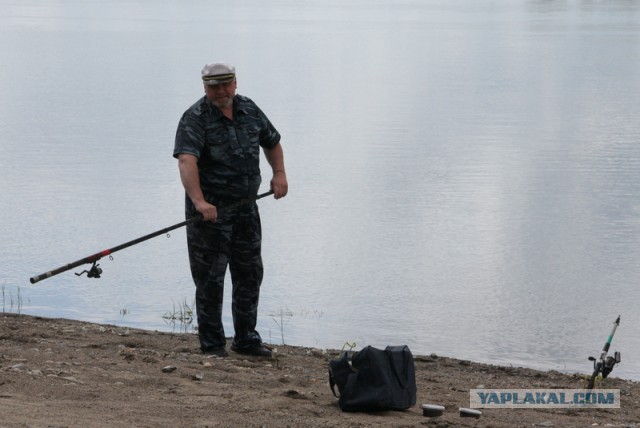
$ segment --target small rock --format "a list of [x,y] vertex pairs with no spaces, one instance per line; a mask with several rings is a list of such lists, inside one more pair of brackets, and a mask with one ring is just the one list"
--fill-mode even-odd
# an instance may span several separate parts
[[312,355],[318,357],[323,357],[325,354],[326,356],[326,350],[322,350],[317,348],[313,348],[308,352]]
[[204,377],[204,373],[200,372],[196,373],[192,376],[193,381],[194,380],[197,381],[202,381]]
[[166,366],[162,368],[162,372],[166,373],[170,373],[174,372],[177,368],[174,366]]
[[534,426],[537,427],[542,427],[547,428],[552,427],[554,426],[553,422],[549,421],[543,421],[545,422],[535,423]]
[[83,382],[72,376],[67,376],[65,377],[60,377],[60,378],[74,383],[83,384]]
[[284,395],[290,398],[297,399],[307,399],[307,397],[295,390],[289,390],[285,392]]

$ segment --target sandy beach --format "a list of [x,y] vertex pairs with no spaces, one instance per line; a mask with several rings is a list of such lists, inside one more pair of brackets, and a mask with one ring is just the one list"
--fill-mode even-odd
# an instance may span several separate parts
[[[52,319],[16,314],[3,314],[0,318],[0,426],[5,427],[374,427],[422,426],[435,427],[635,427],[640,424],[640,383],[611,377],[599,383],[598,387],[620,390],[620,409],[483,409],[480,418],[464,418],[459,416],[459,407],[469,407],[470,389],[480,388],[495,389],[579,389],[585,386],[585,375],[538,371],[525,368],[494,366],[433,355],[414,355],[417,386],[417,405],[409,410],[374,413],[346,413],[341,411],[329,387],[327,365],[340,351],[275,345],[273,359],[241,356],[232,352],[226,359],[201,355],[195,334],[157,332],[62,319]],[[446,407],[443,415],[433,418],[423,416],[421,404],[436,404]]]

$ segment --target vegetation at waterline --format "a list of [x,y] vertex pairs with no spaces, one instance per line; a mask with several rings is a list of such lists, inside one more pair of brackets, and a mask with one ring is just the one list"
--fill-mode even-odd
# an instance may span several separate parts
[[[187,332],[192,325],[194,320],[194,313],[193,309],[195,305],[195,302],[190,305],[187,302],[185,298],[183,301],[177,304],[173,302],[172,310],[166,312],[161,316],[165,322],[172,325],[179,325],[181,332]],[[195,327],[191,328],[195,330]]]
[[21,294],[21,290],[19,286],[17,287],[17,291],[15,295],[11,291],[7,291],[7,287],[3,284],[1,289],[2,295],[2,312],[16,312],[20,315],[23,303],[23,298]]
[[[191,332],[197,332],[197,326],[194,325],[196,316],[194,310],[195,306],[195,302],[189,304],[186,299],[177,303],[172,300],[172,308],[164,312],[161,317],[166,323],[179,328],[180,332],[184,333]],[[286,345],[285,334],[285,328],[294,316],[299,316],[302,318],[320,318],[324,315],[323,311],[302,309],[302,310],[295,312],[287,307],[267,313],[267,314],[273,321],[277,329],[280,341],[282,345]],[[19,286],[12,290],[6,285],[1,285],[2,313],[10,312],[20,314],[22,310],[24,302],[23,294]],[[119,314],[123,317],[131,314],[130,309],[124,307],[119,310]],[[269,339],[273,339],[269,330]]]

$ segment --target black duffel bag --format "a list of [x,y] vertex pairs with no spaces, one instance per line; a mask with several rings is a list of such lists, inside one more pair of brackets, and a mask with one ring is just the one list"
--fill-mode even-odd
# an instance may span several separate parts
[[[351,358],[344,352],[339,359],[329,361],[329,376],[330,384],[333,394],[339,398],[338,403],[341,409],[346,412],[396,410],[404,410],[416,405],[416,391],[415,370],[413,357],[409,348],[405,346],[388,346],[383,350],[368,346],[357,352]],[[335,391],[335,386],[338,386],[339,396]]]

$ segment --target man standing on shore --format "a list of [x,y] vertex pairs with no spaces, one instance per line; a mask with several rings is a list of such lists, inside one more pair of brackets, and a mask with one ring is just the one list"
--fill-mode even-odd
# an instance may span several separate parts
[[288,185],[279,133],[266,116],[252,100],[236,93],[237,85],[235,67],[225,63],[206,64],[202,71],[205,95],[184,113],[178,125],[173,156],[178,159],[181,180],[186,192],[185,209],[187,218],[200,214],[203,220],[187,224],[187,240],[191,272],[196,288],[196,308],[201,352],[221,356],[227,356],[225,335],[222,320],[224,282],[226,270],[229,265],[232,283],[232,313],[235,332],[231,348],[235,352],[248,355],[271,356],[271,352],[263,343],[256,329],[259,292],[263,276],[263,267],[261,255],[261,226],[257,203],[253,202],[225,209],[236,201],[256,198],[261,181],[259,162],[261,147],[273,173],[270,185],[276,199],[286,196]]

